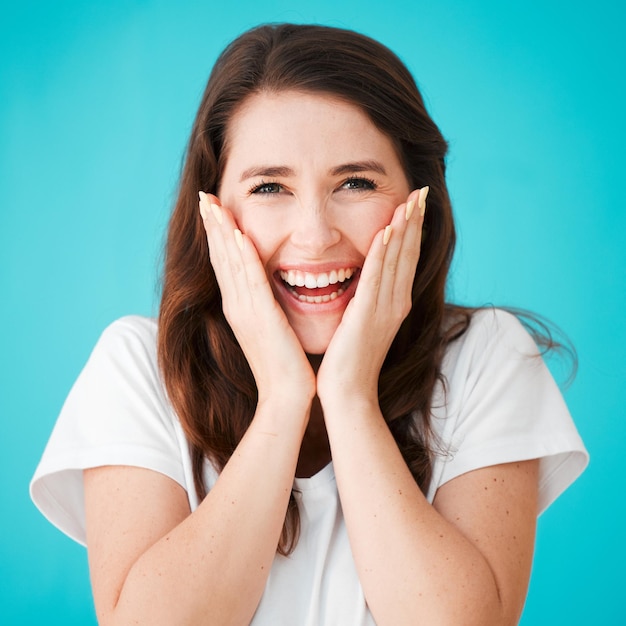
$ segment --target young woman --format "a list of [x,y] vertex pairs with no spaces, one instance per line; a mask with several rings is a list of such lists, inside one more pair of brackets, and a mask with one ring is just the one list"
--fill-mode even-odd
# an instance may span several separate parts
[[444,176],[446,145],[405,66],[387,48],[357,33],[318,26],[263,26],[242,35],[223,52],[212,73],[192,131],[178,199],[169,226],[160,319],[122,318],[106,330],[68,398],[32,484],[33,499],[50,520],[88,548],[94,598],[100,624],[411,625],[505,625],[518,623],[529,580],[536,518],[583,470],[587,453],[532,339],[513,315],[497,310],[470,310],[444,302],[445,284],[456,238]]

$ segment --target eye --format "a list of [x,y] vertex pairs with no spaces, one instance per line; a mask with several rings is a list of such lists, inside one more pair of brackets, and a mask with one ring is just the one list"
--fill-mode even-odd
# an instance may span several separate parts
[[275,194],[283,191],[283,186],[276,182],[268,182],[262,181],[261,183],[253,185],[249,190],[248,194]]
[[342,183],[341,188],[346,190],[353,191],[364,191],[373,190],[377,189],[377,184],[372,180],[367,178],[357,177],[353,177],[346,180]]

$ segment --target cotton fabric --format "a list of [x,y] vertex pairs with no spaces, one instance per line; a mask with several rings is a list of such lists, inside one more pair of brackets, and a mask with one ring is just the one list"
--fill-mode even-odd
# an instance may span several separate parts
[[[428,499],[432,503],[438,487],[464,473],[490,465],[539,458],[539,507],[542,512],[580,475],[589,458],[558,388],[541,358],[531,337],[514,316],[492,308],[475,314],[468,330],[448,347],[443,364],[444,384],[437,387],[433,399],[433,425],[436,453]],[[188,442],[164,389],[157,364],[155,320],[139,317],[123,317],[105,330],[67,398],[31,484],[31,495],[37,507],[55,526],[80,543],[85,545],[85,521],[82,470],[105,465],[126,465],[150,469],[170,477],[186,490],[192,512],[197,506]],[[297,548],[288,558],[277,554],[252,625],[263,626],[291,623],[306,626],[371,626],[375,623],[368,611],[353,560],[331,463],[311,478],[295,478],[294,487],[301,517],[301,533]],[[204,468],[209,490],[219,476],[208,461]]]

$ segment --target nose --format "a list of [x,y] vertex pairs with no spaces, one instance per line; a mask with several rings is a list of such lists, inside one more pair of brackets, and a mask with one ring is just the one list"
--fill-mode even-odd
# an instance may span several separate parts
[[340,241],[341,234],[327,208],[320,203],[316,202],[301,207],[294,217],[291,239],[292,244],[313,257],[317,257]]

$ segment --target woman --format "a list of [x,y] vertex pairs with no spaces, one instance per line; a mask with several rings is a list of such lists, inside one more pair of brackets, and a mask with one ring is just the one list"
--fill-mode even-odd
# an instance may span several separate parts
[[357,33],[316,26],[260,26],[238,38],[222,53],[211,75],[192,131],[178,199],[169,226],[160,319],[124,318],[107,329],[68,398],[32,484],[34,501],[53,522],[88,547],[93,593],[100,624],[494,624],[516,624],[522,610],[531,566],[536,515],[576,478],[586,464],[586,451],[531,338],[512,315],[494,310],[475,311],[444,303],[444,288],[456,238],[444,176],[446,143],[426,111],[412,77],[395,55],[381,45]]

